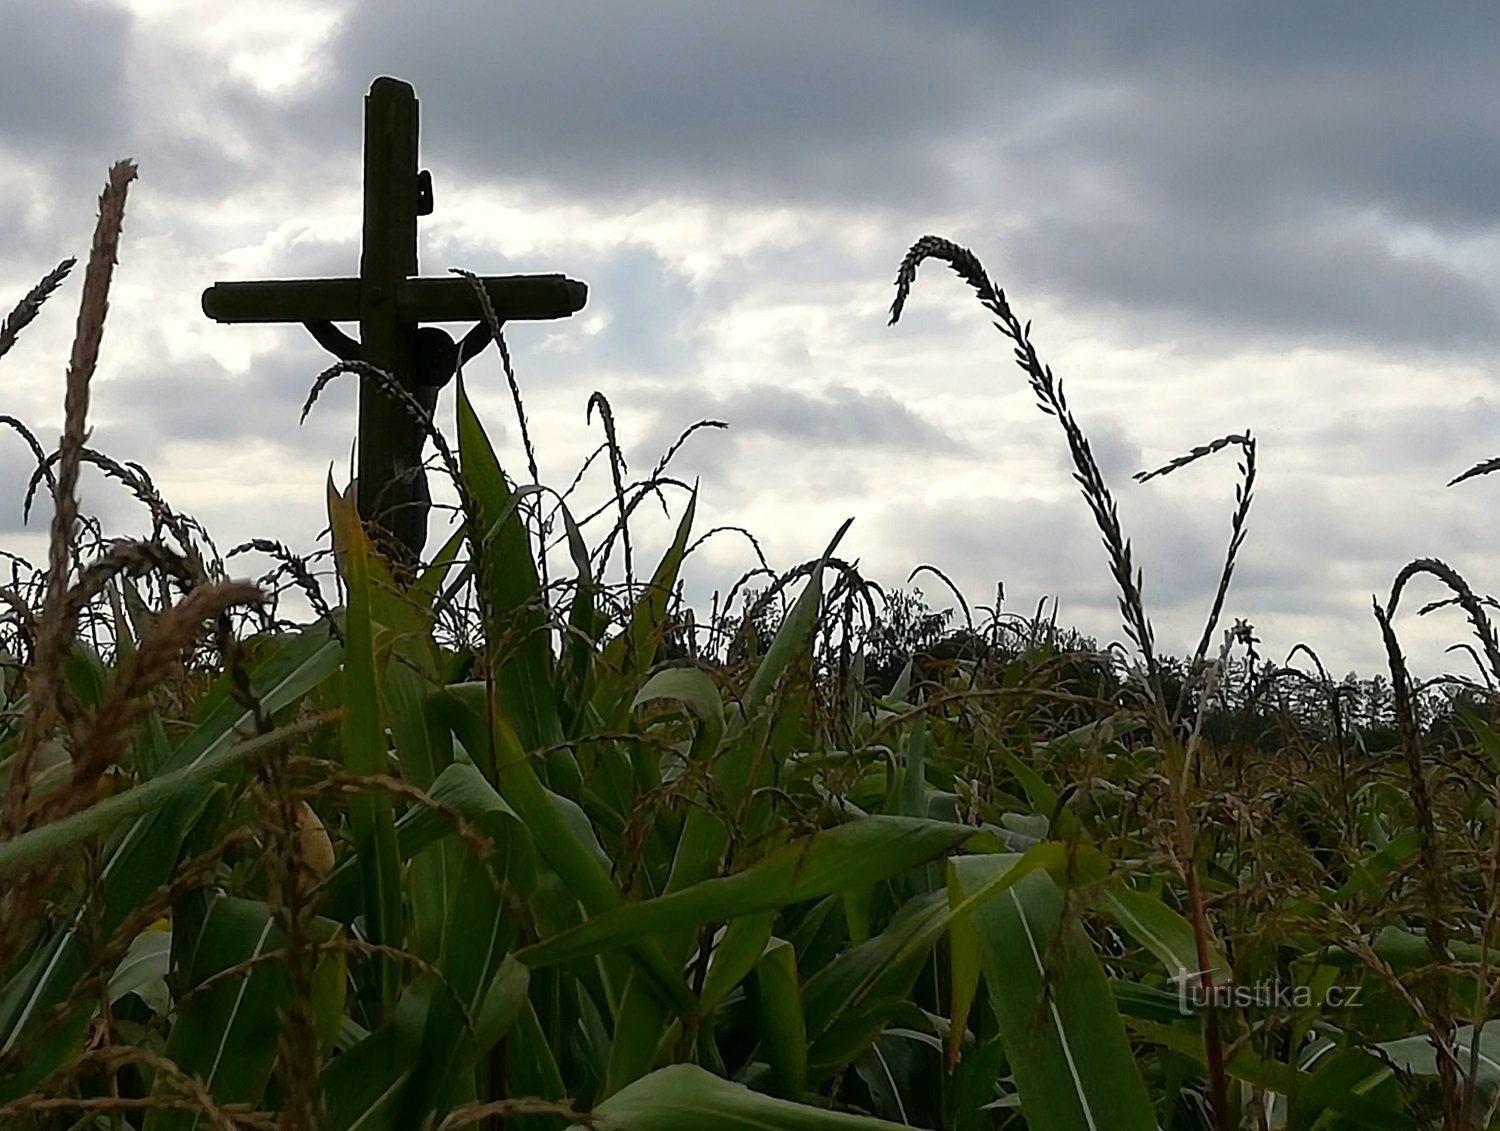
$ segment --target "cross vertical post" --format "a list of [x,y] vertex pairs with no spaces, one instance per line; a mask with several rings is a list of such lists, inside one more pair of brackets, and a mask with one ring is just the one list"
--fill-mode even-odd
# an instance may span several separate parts
[[[409,389],[413,372],[416,325],[398,319],[397,288],[403,280],[417,273],[418,106],[413,87],[399,80],[383,76],[375,81],[366,97],[364,147],[364,202],[359,311],[362,360],[393,375]],[[372,377],[360,375],[358,408],[359,432],[357,487],[357,506],[361,515],[391,533],[399,545],[416,556],[426,531],[413,532],[413,468],[405,467],[400,444],[393,442],[412,423],[407,409]]]

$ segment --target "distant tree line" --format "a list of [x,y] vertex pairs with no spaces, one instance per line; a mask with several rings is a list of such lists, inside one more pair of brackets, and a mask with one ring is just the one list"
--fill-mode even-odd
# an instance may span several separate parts
[[[910,662],[916,685],[938,682],[962,665],[974,680],[996,679],[1019,661],[1047,665],[1046,677],[1071,693],[1113,703],[1125,692],[1124,652],[1100,647],[1094,638],[1058,623],[1040,607],[1032,616],[988,613],[987,623],[956,622],[954,608],[931,609],[919,588],[887,592],[859,639],[866,688],[876,696],[889,692]],[[1304,653],[1294,667],[1283,667],[1256,654],[1252,644],[1248,652],[1237,648],[1226,663],[1202,722],[1205,738],[1219,746],[1265,751],[1282,749],[1290,743],[1329,742],[1371,754],[1398,749],[1402,741],[1390,674],[1379,673],[1363,678],[1351,671],[1336,681],[1322,673]],[[1412,697],[1423,746],[1432,751],[1469,745],[1475,740],[1470,717],[1495,726],[1500,697],[1452,677],[1416,684]],[[1185,695],[1189,719],[1195,711],[1204,681],[1187,659],[1163,654],[1157,661],[1168,707]],[[779,606],[758,602],[748,593],[746,607],[755,611],[750,621],[731,621],[741,649],[753,654],[767,647],[779,622]]]

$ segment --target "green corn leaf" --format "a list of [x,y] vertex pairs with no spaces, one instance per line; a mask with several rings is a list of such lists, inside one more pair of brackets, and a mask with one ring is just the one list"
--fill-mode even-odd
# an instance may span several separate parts
[[471,533],[478,580],[478,586],[496,698],[527,750],[559,744],[563,738],[554,690],[545,595],[541,592],[534,549],[492,446],[473,409],[461,374],[456,381],[459,454],[463,478],[477,513],[470,517],[479,528]]
[[[288,1002],[288,988],[281,964],[262,961],[243,974],[226,976],[191,998],[175,1019],[164,1052],[186,1073],[198,1079],[217,1103],[257,1103],[265,1089],[275,1060],[281,1025],[279,1014]],[[268,904],[221,896],[212,901],[186,975],[186,984],[193,987],[239,964],[259,958],[285,945]],[[198,1126],[198,1117],[191,1112],[156,1109],[147,1114],[144,1131],[177,1131]],[[158,1082],[158,1095],[173,1095],[173,1088]]]
[[653,1072],[594,1108],[595,1126],[601,1131],[743,1131],[896,1131],[901,1126],[886,1121],[808,1106],[750,1091],[693,1065],[678,1064]]
[[[488,833],[497,845],[505,846],[494,864],[499,873],[528,894],[535,881],[535,855],[525,825],[472,763],[452,763],[442,771],[427,792],[431,799]],[[398,854],[403,862],[416,860],[425,850],[438,845],[455,848],[460,854],[469,850],[457,844],[455,823],[449,814],[430,806],[414,805],[396,821]],[[330,918],[347,924],[359,914],[359,861],[350,856],[339,863],[322,885],[322,912]],[[439,909],[446,908],[452,897],[440,889],[432,895]]]
[[1361,861],[1358,868],[1332,898],[1335,903],[1345,903],[1357,897],[1378,898],[1384,889],[1382,881],[1394,870],[1415,854],[1419,846],[1420,836],[1416,829],[1408,828],[1399,832],[1384,845]]
[[527,995],[531,971],[509,954],[496,970],[478,1004],[474,1017],[476,1026],[475,1041],[476,1053],[481,1056],[496,1045],[510,1030],[528,1003]]
[[1049,817],[1057,808],[1058,793],[1048,785],[1041,775],[1008,750],[1000,749],[998,753],[1000,759],[1016,778],[1026,793],[1035,813]]
[[[330,521],[348,588],[345,636],[342,745],[344,764],[351,773],[362,776],[387,775],[386,743],[380,717],[372,613],[371,548],[352,499],[342,496],[328,483]],[[356,853],[360,862],[366,926],[371,943],[400,948],[405,942],[399,856],[390,796],[382,792],[359,792],[350,799],[349,806]],[[399,971],[393,962],[377,958],[378,996],[384,1013],[394,1004]]]
[[951,913],[941,892],[909,899],[879,934],[863,943],[845,950],[807,981],[801,996],[808,1043],[807,1061],[816,1078],[824,1078],[855,1060],[889,1023],[896,1009],[904,1002],[929,955],[947,927]]
[[695,519],[698,494],[695,483],[674,533],[673,538],[639,597],[622,632],[608,642],[604,648],[602,658],[606,666],[622,675],[627,686],[635,686],[656,662],[656,655],[667,625],[667,611],[675,591]]
[[[1194,933],[1188,920],[1164,904],[1158,896],[1121,887],[1105,890],[1099,901],[1100,908],[1110,914],[1121,927],[1162,961],[1172,979],[1179,980],[1201,974]],[[1216,950],[1211,950],[1212,972],[1216,980],[1222,980],[1230,970],[1228,964]]]
[[608,1058],[603,1075],[602,1097],[612,1095],[642,1077],[656,1065],[661,1041],[670,1028],[669,1015],[666,1005],[652,987],[649,976],[638,970],[631,970],[622,993],[612,1035],[608,1042]]
[[1064,886],[1086,885],[1109,876],[1110,862],[1101,852],[1088,844],[1067,844],[1054,840],[1043,840],[1028,849],[1011,867],[997,869],[982,883],[967,889],[960,887],[954,867],[948,868],[948,897],[950,901],[948,920],[948,952],[950,956],[951,1006],[947,1046],[948,1064],[956,1065],[966,1023],[980,985],[983,947],[968,912],[1039,867]]
[[[944,1051],[950,1071],[958,1064],[969,1015],[978,993],[982,968],[981,942],[971,915],[950,915],[948,939],[950,968],[950,997],[949,1028]],[[947,871],[949,906],[962,902],[964,893],[959,887],[955,869],[950,865]]]
[[[261,738],[243,741],[240,730],[252,724],[249,711],[229,696],[230,676],[218,680],[196,727],[163,764],[159,776],[80,814],[78,824],[43,827],[0,847],[20,855],[56,847],[47,838],[74,839],[119,821],[104,848],[99,899],[99,929],[109,934],[150,895],[166,883],[182,851],[185,834],[203,811],[213,789],[205,783],[271,744],[319,723],[297,724]],[[83,1038],[93,1007],[87,1000],[72,1009],[66,1021],[39,1042],[28,1042],[28,1035],[66,999],[88,970],[74,920],[41,945],[0,990],[0,1055],[23,1047],[27,1051],[19,1068],[0,1081],[0,1103],[24,1094],[67,1061]],[[263,638],[264,652],[249,668],[251,684],[268,713],[274,714],[296,701],[338,669],[339,647],[324,632],[312,630]],[[42,833],[41,841],[25,839]]]
[[[515,930],[505,917],[484,907],[484,914],[455,908],[456,913],[448,928],[451,948],[442,965],[443,989],[427,996],[428,1009],[410,1077],[396,1107],[399,1127],[420,1127],[428,1114],[445,1108],[445,1099],[464,1084],[472,1090],[472,1068],[476,1059],[488,1050],[479,1048],[480,1015],[487,1002],[505,989],[494,986]],[[462,998],[463,1011],[455,998]]]
[[654,674],[636,694],[631,704],[632,711],[646,703],[667,699],[681,701],[700,723],[692,745],[691,756],[694,760],[705,760],[715,756],[725,731],[725,716],[722,698],[717,687],[705,672],[695,668],[670,668]]
[[[656,1061],[658,1047],[669,1031],[668,1016],[661,1000],[639,973],[633,970],[618,1011],[604,1093],[610,1095],[647,1073]],[[774,912],[762,912],[733,919],[720,931],[700,997],[700,1012],[706,1015],[754,969],[770,936]],[[672,959],[686,955],[668,943],[664,947]]]
[[416,1068],[422,1033],[434,994],[438,993],[431,978],[422,978],[405,989],[389,1022],[332,1060],[319,1076],[324,1108],[320,1131],[404,1131],[408,1125],[396,1122],[400,1101]]
[[767,911],[737,918],[729,922],[715,945],[701,996],[702,1006],[705,1014],[725,998],[759,964],[770,941],[775,912]]
[[0,843],[0,877],[78,845],[92,837],[109,834],[173,801],[190,797],[227,770],[329,722],[327,718],[311,718],[218,749],[189,766],[157,776],[140,785],[108,797],[83,810]]
[[768,941],[754,969],[753,994],[759,1026],[761,1053],[769,1064],[771,1086],[775,1094],[787,1099],[799,1098],[807,1089],[808,1065],[808,1047],[795,950],[789,942],[774,938]]
[[[527,874],[531,848],[529,837],[489,784],[470,766],[467,775],[450,779],[465,789],[466,819],[494,848],[486,862],[465,849],[456,873],[436,954],[436,973],[445,992],[432,994],[415,1068],[398,1108],[401,1126],[419,1126],[429,1113],[443,1109],[446,1097],[461,1088],[473,1089],[472,1068],[515,1017],[516,963],[507,957],[518,929],[494,880],[502,882],[513,871],[519,879],[517,895],[528,895],[535,880]],[[522,968],[519,993],[523,994],[528,973]]]
[[621,895],[598,856],[539,778],[516,733],[500,708],[491,715],[484,684],[469,683],[452,685],[435,694],[433,702],[436,710],[477,763],[492,763],[494,779],[500,795],[529,830],[539,850],[587,909],[596,913],[617,905]]
[[[457,561],[468,532],[460,525],[451,535],[411,587],[408,594],[409,598],[430,617],[437,603],[439,593],[450,569]],[[470,575],[467,564],[463,569],[460,583]]]
[[696,510],[697,492],[695,487],[677,527],[673,540],[638,600],[624,629],[604,645],[599,657],[599,684],[592,700],[592,706],[607,728],[620,722],[620,711],[629,701],[654,663],[665,628],[668,607],[686,550]]
[[[346,1017],[349,983],[347,958],[343,950],[331,949],[320,953],[314,970],[310,1006],[320,1054],[325,1057],[331,1054],[339,1040]],[[320,919],[320,924],[327,923],[329,939],[342,938],[345,933],[340,925]]]
[[566,502],[559,498],[556,508],[562,519],[570,557],[575,569],[574,593],[569,608],[569,629],[562,637],[560,669],[564,680],[560,699],[566,712],[564,729],[571,736],[581,733],[580,719],[585,717],[596,673],[598,639],[606,626],[606,619],[597,608],[597,588],[592,573],[592,561],[580,530]]
[[[1500,1024],[1492,1022],[1480,1029],[1477,1040],[1474,1025],[1460,1025],[1452,1035],[1452,1048],[1460,1065],[1466,1069],[1472,1058],[1477,1068],[1475,1079],[1475,1106],[1481,1115],[1488,1109],[1496,1091],[1500,1089]],[[1376,1046],[1392,1064],[1404,1071],[1433,1078],[1438,1074],[1437,1053],[1427,1034],[1423,1032],[1380,1044]]]
[[925,716],[919,715],[906,735],[906,740],[903,747],[904,759],[904,772],[898,810],[902,815],[928,817],[927,807],[925,770],[927,759],[929,740]]
[[[603,1094],[609,1095],[643,1076],[655,1063],[658,1046],[668,1027],[667,1011],[659,996],[642,977],[632,972],[621,997]],[[666,699],[681,701],[697,717],[699,724],[693,741],[692,758],[707,762],[718,749],[724,730],[723,704],[718,691],[706,674],[694,669],[668,669],[653,675],[636,695],[631,707]],[[665,892],[677,892],[717,874],[729,836],[722,822],[703,806],[689,810]],[[657,939],[667,961],[681,965],[687,959],[694,940],[689,930]],[[752,964],[765,940],[763,936],[747,958]],[[712,1006],[705,1001],[699,1007],[705,1011]],[[765,921],[765,935],[769,935],[769,920]]]
[[[1064,919],[1063,893],[1043,871],[1033,870],[970,910],[980,942],[981,960],[1028,1127],[1035,1131],[1156,1131],[1156,1116],[1127,1040],[1100,963],[1077,921]],[[962,857],[951,862],[960,898],[968,897],[1014,867],[1023,857],[1013,855]]]
[[[492,756],[497,789],[528,829],[539,852],[590,914],[597,915],[619,906],[623,898],[604,865],[575,829],[556,798],[541,783],[516,734],[500,711],[490,713],[483,684],[450,685],[433,700],[454,733],[475,758]],[[697,1012],[697,1002],[681,975],[654,944],[642,942],[632,947],[638,960],[652,976],[661,991],[680,1012]]]
[[157,1013],[164,1013],[171,1006],[166,981],[169,971],[172,938],[170,930],[146,930],[137,936],[109,979],[107,991],[111,1004],[116,1003],[127,994],[134,993]]
[[[273,715],[296,703],[340,670],[344,649],[321,625],[295,634],[282,634],[269,638],[253,638],[245,644],[267,651],[263,658],[250,665],[251,684],[267,715]],[[217,680],[203,700],[194,727],[175,749],[161,772],[183,769],[239,740],[243,733],[254,729],[253,714],[233,697],[233,679],[227,672]]]
[[[1299,1108],[1312,1105],[1350,1117],[1350,1124],[1335,1124],[1325,1118],[1315,1125],[1349,1126],[1396,1131],[1414,1131],[1420,1124],[1365,1094],[1363,1089],[1374,1091],[1390,1068],[1366,1056],[1366,1067],[1352,1081],[1346,1078],[1338,1087],[1339,1070],[1325,1078],[1273,1059],[1262,1058],[1241,1044],[1230,1050],[1225,1069],[1233,1078],[1271,1095],[1296,1096]],[[1129,1018],[1129,1027],[1143,1038],[1186,1056],[1201,1069],[1206,1071],[1207,1057],[1202,1032],[1179,1025]],[[1400,1064],[1402,1049],[1390,1054]],[[1409,1048],[1421,1058],[1417,1044]],[[1426,1044],[1425,1035],[1412,1039]]]
[[517,956],[533,968],[557,962],[567,962],[672,931],[680,931],[817,898],[862,883],[874,882],[935,858],[959,846],[973,834],[971,829],[942,822],[885,816],[861,819],[781,847],[757,864],[736,875],[707,880],[681,891],[597,915],[575,928],[526,948]]
[[808,647],[822,601],[822,573],[838,544],[853,522],[852,517],[842,524],[813,568],[809,580],[792,609],[780,625],[747,687],[743,702],[744,719],[750,719],[769,696],[792,661]]
[[[1231,1051],[1226,1061],[1226,1070],[1234,1078],[1262,1090],[1284,1095],[1293,1093],[1302,1087],[1307,1074],[1299,1072],[1295,1067],[1273,1059],[1262,1058],[1241,1045]],[[1128,1016],[1127,1023],[1130,1029],[1146,1040],[1187,1056],[1206,1071],[1207,1059],[1205,1041],[1198,1025],[1188,1028],[1179,1023],[1168,1023]]]
[[[530,999],[523,1000],[510,1037],[504,1044],[506,1082],[511,1095],[538,1097],[545,1100],[562,1101],[569,1093],[546,1033]],[[533,1128],[544,1128],[548,1131],[564,1125],[558,1120],[539,1117],[533,1120],[512,1120],[515,1127],[528,1131]]]
[[[1299,1073],[1300,1092],[1291,1099],[1285,1125],[1292,1127],[1356,1127],[1361,1131],[1420,1131],[1423,1125],[1419,1120],[1398,1110],[1402,1105],[1401,1090],[1396,1083],[1397,1071],[1390,1062],[1401,1063],[1396,1056],[1389,1061],[1359,1048],[1337,1048],[1325,1043],[1323,1053],[1317,1057],[1310,1075]],[[1474,1116],[1474,1126],[1482,1126],[1487,1102],[1483,1095],[1477,1095]],[[1273,1120],[1286,1105],[1276,1104],[1271,1111]]]

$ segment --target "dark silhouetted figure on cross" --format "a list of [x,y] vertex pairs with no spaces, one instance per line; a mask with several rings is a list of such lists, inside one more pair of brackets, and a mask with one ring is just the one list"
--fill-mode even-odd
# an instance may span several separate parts
[[[399,548],[421,547],[426,538],[431,499],[423,457],[428,434],[424,429],[411,429],[397,434],[392,459],[395,476],[387,486],[380,502],[381,510],[389,512],[389,525]],[[403,385],[432,420],[440,390],[452,380],[459,368],[481,352],[493,338],[487,324],[480,321],[457,342],[439,326],[419,326],[414,332],[414,353],[411,383]],[[362,361],[360,343],[328,321],[311,321],[303,324],[322,347],[343,361]]]

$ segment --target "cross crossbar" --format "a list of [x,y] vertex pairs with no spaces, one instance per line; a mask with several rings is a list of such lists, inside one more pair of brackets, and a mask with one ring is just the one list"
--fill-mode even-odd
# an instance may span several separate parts
[[[354,278],[217,282],[206,290],[201,303],[205,314],[220,323],[259,323],[325,321],[356,321],[360,318],[361,280]],[[582,310],[587,298],[587,285],[559,274],[479,277],[500,321],[560,319]],[[463,278],[412,278],[396,284],[396,319],[405,324],[472,321],[477,317],[477,301],[470,280]]]
[[[221,323],[301,322],[340,359],[361,361],[391,374],[430,414],[441,386],[489,340],[480,305],[469,279],[417,277],[417,219],[433,209],[431,176],[417,167],[418,103],[411,85],[389,77],[376,78],[365,101],[363,236],[359,277],[214,283],[202,293],[204,314]],[[387,536],[387,543],[408,566],[419,560],[425,541],[430,500],[421,459],[427,435],[412,419],[406,408],[372,377],[360,375],[357,501],[361,516]],[[587,300],[587,285],[559,274],[490,276],[479,280],[500,321],[559,319],[578,312]],[[428,323],[480,321],[459,343]],[[357,343],[332,324],[359,322],[360,337]]]

